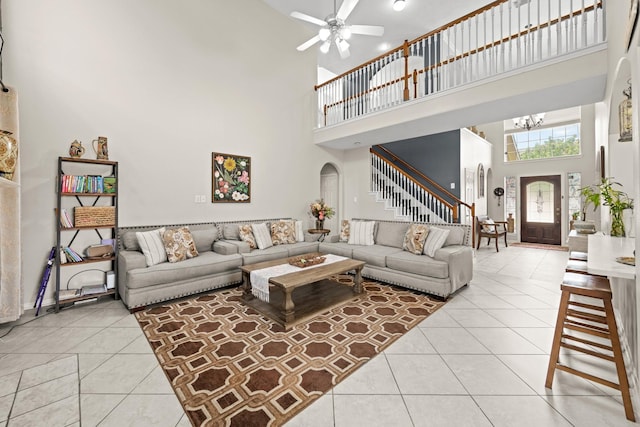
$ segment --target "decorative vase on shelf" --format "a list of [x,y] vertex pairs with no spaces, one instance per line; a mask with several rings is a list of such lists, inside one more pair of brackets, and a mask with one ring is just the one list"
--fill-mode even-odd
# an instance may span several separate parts
[[623,211],[619,210],[610,210],[611,222],[611,230],[610,235],[616,237],[625,237],[625,225],[623,219]]
[[319,220],[318,218],[315,222],[315,227],[317,230],[321,230],[324,229],[324,220]]
[[0,130],[0,176],[13,181],[13,177],[17,163],[18,157],[18,142],[11,136],[12,132]]

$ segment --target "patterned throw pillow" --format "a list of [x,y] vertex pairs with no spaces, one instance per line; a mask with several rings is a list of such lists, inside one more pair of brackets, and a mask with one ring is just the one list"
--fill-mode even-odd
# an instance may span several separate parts
[[408,229],[405,235],[403,243],[403,250],[408,251],[417,255],[421,255],[424,249],[424,245],[427,239],[430,230],[428,226],[421,224],[411,224]]
[[179,228],[166,230],[163,234],[163,240],[169,263],[174,263],[198,256],[198,253],[190,231],[188,227],[181,227]]
[[272,239],[271,241],[271,236],[267,227],[266,223],[262,223],[258,224],[253,224],[251,225],[255,239],[256,239],[256,243],[259,249],[265,249],[273,246]]
[[352,221],[350,229],[350,234],[348,244],[353,245],[365,245],[367,246],[374,245],[374,233],[375,221]]
[[287,244],[291,244],[296,243],[295,221],[291,220],[282,220],[278,221],[274,221],[271,225],[271,238],[273,245]]
[[495,226],[487,225],[488,224],[495,224],[493,220],[489,218],[484,221],[482,227],[484,232],[492,232],[495,230]]
[[165,229],[164,227],[159,229],[153,230],[146,232],[135,232],[139,245],[145,257],[146,263],[148,267],[167,261],[167,255],[162,238]]
[[348,220],[342,220],[341,225],[341,227],[339,239],[340,242],[348,242],[350,234],[350,221]]
[[248,243],[251,249],[257,249],[257,244],[250,224],[245,224],[243,225],[239,225],[239,234],[240,240]]
[[443,246],[450,232],[451,231],[440,228],[434,227],[430,227],[428,235],[424,247],[424,254],[434,258],[435,252]]

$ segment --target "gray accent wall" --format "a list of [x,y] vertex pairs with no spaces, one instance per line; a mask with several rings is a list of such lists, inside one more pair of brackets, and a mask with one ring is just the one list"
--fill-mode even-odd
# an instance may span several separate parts
[[[460,139],[460,129],[451,131],[393,142],[381,145],[428,177],[435,181],[460,199],[460,178],[461,174],[460,167],[461,150]],[[450,188],[451,183],[455,183],[455,189]]]

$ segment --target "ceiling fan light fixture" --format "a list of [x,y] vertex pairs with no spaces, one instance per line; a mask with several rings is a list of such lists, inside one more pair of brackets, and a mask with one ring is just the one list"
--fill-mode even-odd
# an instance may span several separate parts
[[328,52],[330,48],[331,42],[330,40],[326,40],[320,47],[320,51],[324,54],[328,53]]
[[394,0],[393,7],[394,10],[397,11],[401,11],[405,8],[406,4],[406,1],[404,0]]
[[340,29],[340,35],[342,39],[347,40],[351,38],[352,34],[352,33],[349,27],[348,27],[345,26]]
[[325,41],[330,37],[331,33],[330,29],[325,27],[320,29],[318,34],[320,38],[320,40]]

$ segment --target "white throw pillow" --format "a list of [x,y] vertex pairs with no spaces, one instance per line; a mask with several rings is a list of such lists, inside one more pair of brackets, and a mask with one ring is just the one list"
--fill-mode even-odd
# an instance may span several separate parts
[[295,222],[295,231],[296,241],[299,242],[304,242],[305,238],[303,228],[303,221],[299,220]]
[[145,257],[146,263],[148,267],[167,261],[167,255],[162,237],[165,231],[165,227],[159,229],[146,232],[136,232],[136,236],[140,247]]
[[349,237],[348,244],[353,245],[365,245],[369,246],[374,244],[374,236],[373,238],[374,231],[375,221],[352,221],[350,225],[350,232]]
[[261,223],[259,224],[253,224],[251,225],[256,242],[259,249],[264,249],[273,246],[271,238],[271,233],[267,227],[266,223]]
[[451,230],[448,230],[436,227],[430,227],[427,239],[424,245],[424,254],[434,258],[435,252],[443,246]]
[[482,227],[484,232],[494,232],[496,229],[496,227],[489,224],[495,224],[494,220],[493,220],[489,218],[484,221]]

